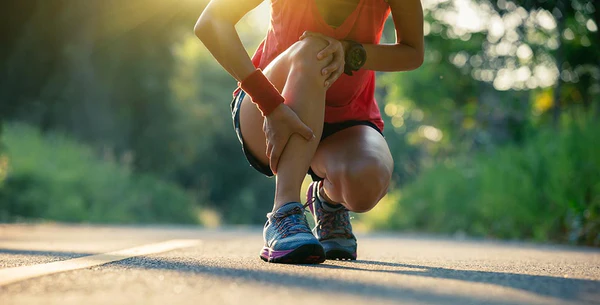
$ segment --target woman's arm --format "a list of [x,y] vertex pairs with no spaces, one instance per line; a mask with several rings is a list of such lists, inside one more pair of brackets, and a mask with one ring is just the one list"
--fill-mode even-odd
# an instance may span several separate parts
[[194,28],[195,34],[203,43],[219,63],[237,80],[241,82],[243,80],[256,70],[235,29],[235,24],[247,13],[260,4],[264,0],[211,0],[199,18]]
[[[387,45],[381,44],[362,44],[367,54],[367,59],[362,69],[380,71],[404,71],[413,70],[421,66],[424,57],[423,14],[420,0],[388,0],[390,7],[396,30],[396,43]],[[343,57],[348,45],[345,41],[338,41],[332,38],[316,32],[306,32],[299,38],[301,40],[309,36],[320,37],[326,40],[330,44],[318,54],[318,58],[324,58],[329,55],[334,54],[334,60],[330,65],[323,69],[324,74],[330,73],[327,83],[332,84],[343,72],[344,68]]]
[[423,19],[423,13],[420,0],[388,0],[395,26],[396,32],[396,44],[387,45],[379,44],[369,44],[363,45],[367,53],[367,60],[362,68],[363,69],[379,71],[404,71],[413,70],[421,66],[423,62],[424,52]]
[[263,128],[265,134],[267,147],[272,149],[267,152],[273,172],[276,173],[278,160],[292,134],[296,133],[310,141],[315,138],[311,129],[305,124],[300,119],[292,109],[284,104],[284,98],[281,94],[260,70],[255,68],[240,39],[234,25],[248,12],[260,4],[264,0],[211,0],[199,18],[194,29],[196,35],[204,44],[219,63],[237,80],[241,83],[241,87],[258,107],[264,117]]

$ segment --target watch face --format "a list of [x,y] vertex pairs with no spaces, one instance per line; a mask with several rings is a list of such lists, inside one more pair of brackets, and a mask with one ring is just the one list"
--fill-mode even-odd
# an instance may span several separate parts
[[348,63],[354,70],[358,70],[359,68],[363,66],[366,58],[366,54],[365,50],[361,47],[355,47],[350,50],[348,58]]

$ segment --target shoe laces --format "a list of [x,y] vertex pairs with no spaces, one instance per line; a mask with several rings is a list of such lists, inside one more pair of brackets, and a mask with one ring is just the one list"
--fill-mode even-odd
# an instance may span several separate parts
[[272,216],[274,220],[274,225],[277,231],[284,237],[295,234],[300,233],[311,233],[305,216],[304,215],[304,208],[308,205],[304,205],[303,209],[298,206],[284,212],[275,212]]
[[[325,210],[322,206],[317,207],[320,211],[318,212],[321,216],[317,224],[320,230],[322,230],[328,238],[353,238],[353,236],[350,225],[350,219],[348,211],[345,207],[340,208],[334,211],[329,211]],[[308,202],[304,206],[312,205],[317,199],[317,195],[313,195]],[[325,204],[319,200],[320,205]],[[317,187],[317,191],[318,193],[318,184]]]
[[333,211],[327,211],[321,207],[321,218],[319,224],[321,228],[326,234],[328,238],[352,238],[352,234],[350,224],[350,219],[349,214],[346,208],[341,208],[337,210]]

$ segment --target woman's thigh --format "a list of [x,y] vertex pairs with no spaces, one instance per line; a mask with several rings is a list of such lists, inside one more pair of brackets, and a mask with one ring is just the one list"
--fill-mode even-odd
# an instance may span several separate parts
[[[240,107],[240,128],[244,143],[252,155],[256,158],[263,164],[270,164],[266,154],[266,138],[262,128],[264,119],[261,112],[252,101],[249,95],[245,95]],[[289,71],[289,65],[284,62],[285,58],[280,56],[264,69],[263,73],[273,84],[281,93],[286,82]]]

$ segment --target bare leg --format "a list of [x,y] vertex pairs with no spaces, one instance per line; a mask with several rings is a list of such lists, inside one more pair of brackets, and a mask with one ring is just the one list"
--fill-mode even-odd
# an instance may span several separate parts
[[322,193],[327,201],[341,203],[352,212],[365,212],[373,208],[386,193],[389,185],[393,168],[393,161],[385,139],[375,130],[367,126],[355,126],[339,132],[327,138],[320,144],[311,164],[313,170],[319,177],[324,177]]
[[[331,57],[318,61],[316,54],[326,46],[326,42],[318,38],[309,38],[296,43],[289,48],[279,56],[264,70],[265,74],[282,93],[286,100],[286,105],[293,109],[302,121],[312,129],[317,139],[311,141],[307,141],[297,134],[292,135],[281,156],[277,170],[274,210],[289,202],[300,202],[300,188],[314,154],[318,146],[324,121],[325,91],[324,83],[326,76],[321,75],[321,70],[331,61]],[[261,114],[247,95],[242,102],[240,117],[240,122],[243,138],[250,152],[264,164],[269,164],[266,154],[266,139],[262,129],[263,121]]]

